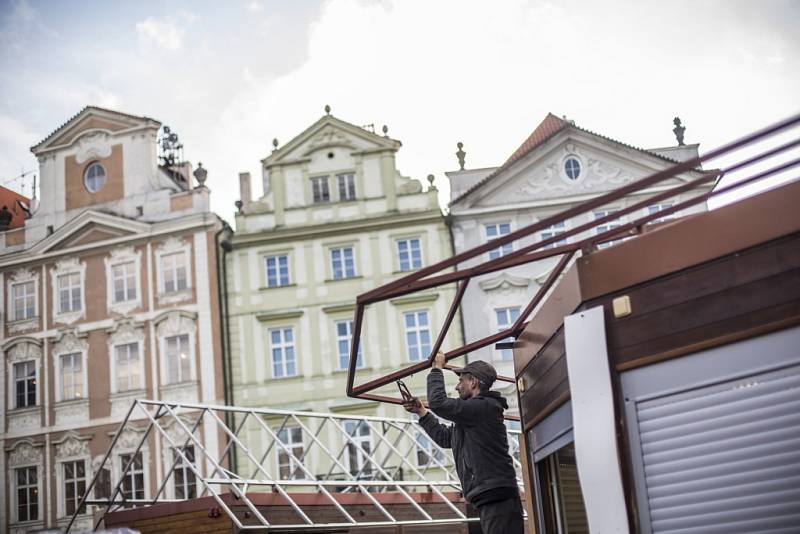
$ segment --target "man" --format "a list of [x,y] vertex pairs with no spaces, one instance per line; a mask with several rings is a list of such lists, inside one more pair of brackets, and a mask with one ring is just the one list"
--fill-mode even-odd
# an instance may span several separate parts
[[404,404],[406,410],[420,416],[419,422],[426,432],[440,447],[452,449],[464,498],[479,510],[481,528],[485,534],[523,534],[523,516],[516,476],[512,460],[508,452],[507,432],[503,420],[503,411],[509,407],[506,401],[498,392],[489,389],[497,377],[495,369],[488,363],[480,360],[468,363],[465,367],[453,370],[460,376],[456,389],[459,399],[447,398],[442,370],[445,364],[444,352],[438,352],[427,380],[428,405],[436,415],[454,422],[452,426],[441,424],[415,396]]

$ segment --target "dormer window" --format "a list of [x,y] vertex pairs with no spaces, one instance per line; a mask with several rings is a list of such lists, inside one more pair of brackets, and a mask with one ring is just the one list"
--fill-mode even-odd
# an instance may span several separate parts
[[107,180],[107,176],[105,168],[99,162],[94,162],[88,166],[84,174],[84,182],[87,190],[92,193],[99,191],[105,184]]
[[323,203],[330,202],[330,194],[328,180],[328,176],[319,176],[311,179],[313,203]]

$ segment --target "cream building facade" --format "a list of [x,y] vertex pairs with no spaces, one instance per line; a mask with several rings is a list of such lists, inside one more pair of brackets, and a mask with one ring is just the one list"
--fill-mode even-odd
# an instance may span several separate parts
[[[388,416],[408,415],[396,406],[352,399],[346,396],[346,374],[356,295],[453,255],[449,234],[432,185],[424,191],[420,182],[399,174],[394,161],[401,142],[373,132],[326,114],[289,142],[262,160],[264,196],[251,201],[249,174],[240,175],[242,196],[231,252],[227,256],[228,327],[230,332],[233,403],[244,406]],[[356,384],[428,357],[431,347],[455,294],[451,287],[438,291],[402,298],[368,308],[362,334]],[[311,444],[300,441],[301,432],[291,422],[276,426],[282,441],[301,452]],[[352,435],[368,448],[378,441],[365,429],[352,428]],[[461,343],[460,327],[453,327],[444,347]],[[424,396],[424,375],[408,382],[411,389]],[[267,441],[264,433],[255,431],[247,436],[252,445]],[[276,455],[274,468],[285,471],[288,461],[285,455]],[[357,470],[358,455],[350,455],[350,469]],[[389,390],[398,395],[394,384]]]
[[[449,219],[456,253],[460,253],[564,211],[580,203],[697,156],[699,144],[683,145],[683,130],[679,130],[679,144],[675,146],[644,150],[581,128],[572,121],[549,114],[545,118],[500,167],[465,169],[446,173],[451,185]],[[511,326],[548,277],[558,257],[477,277],[467,288],[462,303],[464,334],[467,340],[479,339]],[[699,169],[686,172],[669,181],[572,219],[458,265],[462,269],[502,256],[538,240],[555,237],[577,226],[639,202],[677,183],[699,178],[703,173]],[[471,353],[469,359],[482,359],[493,363],[501,375],[515,376],[511,349],[500,350],[490,346]],[[658,212],[680,201],[709,190],[713,184],[706,188],[650,205],[635,216]],[[657,218],[656,222],[705,210],[705,202],[664,218]],[[510,403],[517,404],[517,394],[512,384],[504,390]],[[583,233],[555,242],[561,244],[577,241],[590,234]],[[607,230],[625,221],[624,216],[620,221],[598,227],[590,233]]]
[[[161,123],[153,119],[88,106],[32,149],[40,164],[41,198],[23,227],[0,233],[0,295],[4,304],[0,332],[3,361],[0,384],[0,489],[0,531],[13,533],[66,526],[134,398],[153,398],[188,402],[223,403],[219,298],[217,278],[217,235],[224,226],[210,210],[204,170],[195,171],[196,185],[188,165],[159,166],[156,142]],[[131,500],[152,497],[164,464],[153,459],[172,456],[168,446],[150,435],[138,453],[134,453],[145,431],[120,435],[119,450],[92,495],[108,496],[128,460],[133,468],[122,482],[122,493]],[[190,496],[198,490],[188,469],[180,467],[165,489],[170,496]],[[219,448],[220,436],[200,428],[197,433],[206,447]],[[79,513],[77,528],[90,527],[93,509],[89,507]]]

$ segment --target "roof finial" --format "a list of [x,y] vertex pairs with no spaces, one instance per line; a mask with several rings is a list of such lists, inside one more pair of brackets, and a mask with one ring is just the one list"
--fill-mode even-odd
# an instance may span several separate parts
[[277,150],[279,143],[278,139],[276,138],[275,138],[272,140],[273,152]]
[[324,108],[326,115],[330,115],[331,108],[330,105],[325,105],[325,108]]
[[466,153],[463,149],[463,143],[458,141],[457,145],[458,151],[454,154],[457,156],[459,165],[461,170],[465,170],[465,159]]
[[388,139],[388,127],[387,125],[383,125],[382,130],[384,137],[387,137]]
[[675,128],[672,130],[675,135],[677,141],[679,146],[684,146],[684,133],[686,128],[681,124],[681,120],[679,117],[675,117],[673,121]]
[[434,182],[435,178],[433,174],[429,174],[427,177],[427,181],[429,182],[430,186],[429,185],[429,190],[437,191],[438,190],[434,184]]

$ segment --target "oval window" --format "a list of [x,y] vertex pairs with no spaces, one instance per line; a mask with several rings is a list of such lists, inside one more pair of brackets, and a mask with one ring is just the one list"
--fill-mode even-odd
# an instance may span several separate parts
[[570,180],[575,180],[579,177],[581,170],[580,162],[574,157],[570,157],[565,161],[564,165],[564,169],[565,173]]
[[87,190],[93,193],[96,192],[105,185],[107,178],[106,172],[103,166],[97,162],[93,162],[86,170],[84,176],[84,182]]

